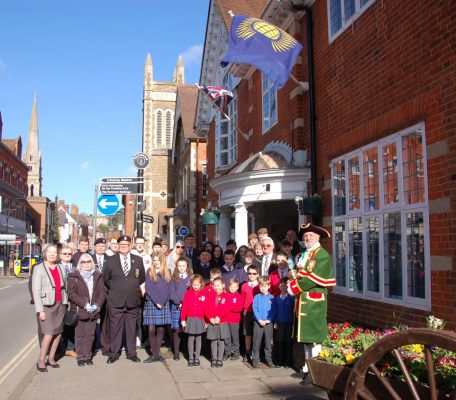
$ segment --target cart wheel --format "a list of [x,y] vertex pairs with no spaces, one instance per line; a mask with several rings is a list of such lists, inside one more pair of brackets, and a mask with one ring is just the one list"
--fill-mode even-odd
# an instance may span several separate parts
[[[350,400],[357,399],[386,399],[403,400],[404,398],[417,400],[424,399],[438,400],[438,393],[436,385],[433,360],[430,347],[434,346],[456,352],[456,334],[448,331],[423,328],[417,328],[403,331],[386,336],[376,342],[365,351],[355,364],[349,376],[345,389],[344,399]],[[424,345],[424,350],[426,362],[429,387],[422,387],[418,390],[398,349],[404,345],[419,344]],[[381,360],[389,353],[396,359],[405,381],[403,388],[406,394],[395,389],[387,378],[383,377],[376,365]],[[365,383],[368,376],[369,384]]]

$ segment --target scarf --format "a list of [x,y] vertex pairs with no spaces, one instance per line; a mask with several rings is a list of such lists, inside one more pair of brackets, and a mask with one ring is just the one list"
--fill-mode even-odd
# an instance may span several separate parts
[[89,303],[91,303],[93,293],[93,289],[94,283],[93,276],[94,272],[90,271],[80,271],[81,276],[84,280],[88,288],[89,294]]

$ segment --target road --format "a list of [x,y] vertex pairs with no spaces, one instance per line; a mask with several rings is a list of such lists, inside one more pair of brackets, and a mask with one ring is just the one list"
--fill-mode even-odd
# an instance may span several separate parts
[[0,392],[5,393],[15,380],[22,379],[22,374],[26,374],[30,369],[30,357],[37,359],[37,327],[34,307],[30,303],[30,297],[28,289],[28,278],[2,277],[0,279]]

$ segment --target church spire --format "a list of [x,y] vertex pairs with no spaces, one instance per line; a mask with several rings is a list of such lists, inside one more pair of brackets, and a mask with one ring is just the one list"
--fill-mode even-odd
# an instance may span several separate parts
[[148,90],[152,89],[153,77],[153,66],[152,59],[150,53],[147,53],[146,62],[145,61],[144,80],[144,90]]
[[28,196],[41,196],[42,194],[41,158],[41,154],[39,149],[38,130],[37,96],[35,92],[33,105],[28,138],[26,150],[24,156],[24,161],[29,167],[27,182],[28,186]]
[[184,66],[183,61],[181,56],[179,56],[178,59],[173,76],[173,82],[175,82],[178,84],[184,84]]

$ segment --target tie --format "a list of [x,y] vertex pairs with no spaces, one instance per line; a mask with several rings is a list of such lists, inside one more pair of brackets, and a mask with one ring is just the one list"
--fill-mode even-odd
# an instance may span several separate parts
[[268,263],[268,258],[267,256],[263,256],[263,262],[262,269],[263,275],[267,275]]
[[188,249],[187,252],[188,257],[191,258],[192,256],[192,249]]
[[98,257],[98,268],[101,273],[103,270],[103,264],[101,258],[102,257]]
[[123,256],[123,271],[125,276],[127,276],[129,272],[129,269],[128,258],[127,256]]

